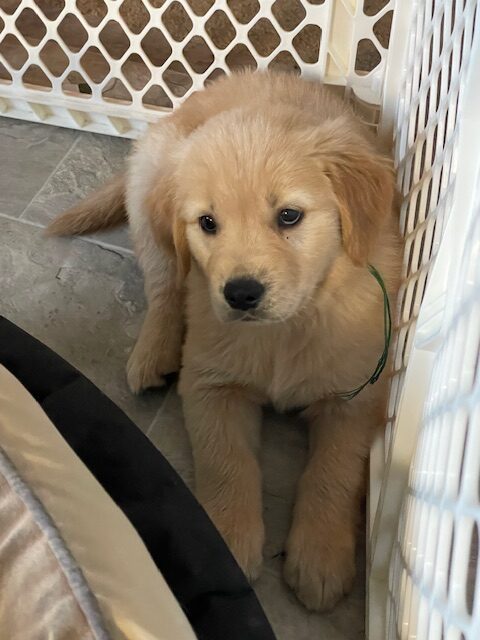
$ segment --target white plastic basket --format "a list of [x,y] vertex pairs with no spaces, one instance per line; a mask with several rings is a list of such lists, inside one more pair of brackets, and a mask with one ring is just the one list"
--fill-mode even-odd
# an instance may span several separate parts
[[[135,138],[145,127],[218,74],[246,64],[259,67],[282,66],[345,88],[360,115],[393,142],[402,199],[401,226],[406,241],[392,383],[385,437],[378,440],[371,454],[368,534],[368,635],[371,640],[478,640],[480,636],[480,571],[477,564],[480,529],[480,151],[480,55],[479,0],[140,0],[0,0],[0,110],[2,115]],[[384,48],[393,11],[390,51]]]

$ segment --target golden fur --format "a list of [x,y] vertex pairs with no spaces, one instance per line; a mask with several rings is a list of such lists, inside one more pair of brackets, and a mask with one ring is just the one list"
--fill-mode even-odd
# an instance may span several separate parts
[[[284,75],[244,73],[214,83],[153,127],[135,148],[124,184],[109,185],[88,203],[54,222],[51,231],[60,235],[103,227],[107,209],[110,223],[122,221],[124,214],[118,198],[124,194],[135,247],[145,278],[148,309],[142,331],[126,368],[132,391],[164,383],[164,374],[181,369],[179,386],[194,456],[197,495],[250,579],[259,575],[263,543],[261,474],[257,458],[262,404],[270,403],[280,410],[302,406],[310,428],[310,457],[301,480],[286,549],[285,578],[307,608],[319,610],[331,607],[351,586],[354,575],[355,538],[365,463],[376,427],[381,424],[386,390],[386,375],[348,402],[336,395],[355,388],[372,374],[384,345],[382,291],[366,267],[371,262],[383,276],[393,302],[396,292],[400,261],[392,162],[344,103],[319,84]],[[267,289],[259,308],[251,313],[230,309],[223,294],[224,284],[233,277],[256,277]],[[286,207],[301,209],[305,216],[297,226],[280,230],[275,223],[278,211]],[[198,222],[202,214],[214,215],[219,229],[215,235],[204,234]]]

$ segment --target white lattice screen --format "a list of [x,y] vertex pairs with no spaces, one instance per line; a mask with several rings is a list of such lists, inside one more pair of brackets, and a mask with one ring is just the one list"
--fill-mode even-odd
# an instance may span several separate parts
[[348,0],[177,0],[0,0],[0,111],[6,115],[135,138],[148,121],[154,120],[213,78],[238,67],[281,68],[300,71],[354,89],[359,99],[378,105],[380,101],[394,0],[367,0],[363,3]]
[[[480,35],[476,23],[478,0],[407,2],[403,7],[406,31],[393,33],[392,47],[406,47],[405,71],[398,88],[397,118],[394,126],[396,163],[402,200],[401,225],[405,240],[403,280],[398,303],[399,328],[394,349],[394,370],[385,439],[379,440],[372,456],[371,498],[370,601],[369,637],[373,640],[477,640],[480,636],[480,593],[475,594],[478,559],[480,436],[480,379],[477,371],[480,351],[480,208],[480,156],[476,150],[480,141],[480,91]],[[408,468],[413,453],[414,459],[408,480]],[[395,525],[401,512],[398,533]]]

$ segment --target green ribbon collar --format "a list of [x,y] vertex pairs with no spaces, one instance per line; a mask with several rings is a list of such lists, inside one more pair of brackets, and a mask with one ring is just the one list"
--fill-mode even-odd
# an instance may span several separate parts
[[372,265],[368,265],[368,269],[378,283],[382,290],[384,301],[384,348],[375,369],[370,377],[362,384],[353,390],[346,392],[341,392],[335,395],[345,400],[350,400],[357,396],[367,385],[377,382],[386,365],[391,341],[392,331],[391,310],[388,295],[384,281],[379,272]]

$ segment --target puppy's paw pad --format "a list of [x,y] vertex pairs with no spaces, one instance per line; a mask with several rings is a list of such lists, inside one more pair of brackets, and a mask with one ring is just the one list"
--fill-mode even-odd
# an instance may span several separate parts
[[355,568],[354,547],[340,549],[326,548],[321,549],[321,543],[308,546],[290,544],[287,553],[287,557],[284,568],[284,577],[286,582],[294,591],[299,599],[307,609],[314,611],[327,611],[333,608],[341,598],[351,590],[355,575]]

